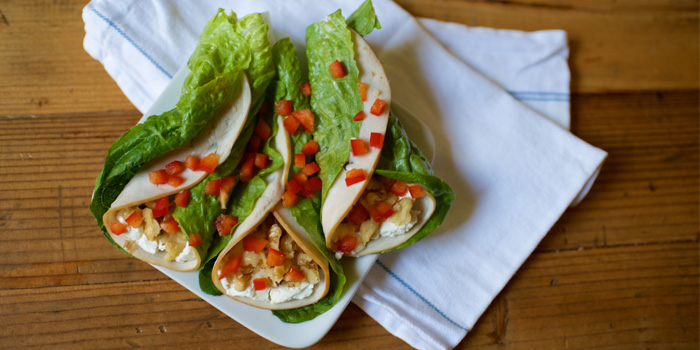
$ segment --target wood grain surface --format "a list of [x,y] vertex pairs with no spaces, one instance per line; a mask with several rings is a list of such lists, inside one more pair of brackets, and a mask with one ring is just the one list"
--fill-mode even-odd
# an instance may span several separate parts
[[[400,4],[415,15],[479,26],[529,30],[560,28],[568,31],[571,48],[573,133],[610,154],[588,197],[578,206],[567,211],[457,348],[506,349],[697,349],[699,345],[699,153],[699,2],[690,0],[400,0]],[[252,333],[143,262],[125,257],[103,238],[87,208],[94,182],[110,144],[141,117],[100,65],[84,52],[81,12],[88,0],[0,0],[0,349],[222,348],[226,347],[266,349],[278,346]],[[408,348],[407,344],[392,335],[352,304],[325,338],[313,348]]]

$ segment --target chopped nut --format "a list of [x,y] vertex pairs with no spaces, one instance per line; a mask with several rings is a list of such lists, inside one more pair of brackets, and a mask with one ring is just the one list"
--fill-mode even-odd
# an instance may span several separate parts
[[361,224],[360,229],[361,241],[366,244],[372,237],[375,233],[379,231],[380,224],[371,219],[365,221]]
[[178,243],[174,241],[169,241],[165,243],[165,249],[166,253],[165,260],[168,261],[174,261],[177,256],[184,250],[184,246],[182,246]]
[[302,252],[298,255],[297,260],[297,264],[301,266],[311,266],[315,263],[314,262],[310,256],[303,252]]
[[398,226],[404,225],[412,221],[412,215],[411,210],[413,206],[413,199],[409,198],[402,198],[398,203],[394,205],[395,213],[387,219]]
[[278,224],[273,224],[270,228],[268,238],[270,247],[276,250],[279,250],[279,243],[282,235],[282,231]]
[[285,253],[291,253],[293,254],[295,246],[293,238],[288,234],[286,234],[282,237],[281,244],[281,251]]
[[311,268],[301,267],[302,272],[304,273],[305,277],[309,283],[314,284],[318,283],[319,281],[319,276],[318,269],[317,267]]
[[254,266],[252,267],[258,266],[262,259],[261,258],[260,254],[254,252],[248,251],[244,251],[242,255],[242,266]]
[[134,252],[137,246],[135,241],[131,240],[126,240],[124,244],[124,248],[127,252],[132,253]]
[[247,274],[245,274],[238,276],[237,274],[233,280],[234,288],[236,291],[240,292],[244,291],[247,287],[249,283],[251,276]]
[[153,216],[152,210],[148,208],[143,208],[144,230],[144,234],[146,235],[148,240],[153,241],[157,236],[160,232],[160,226],[156,219]]
[[398,200],[398,198],[395,194],[391,193],[389,193],[384,201],[385,202],[390,206],[394,206]]

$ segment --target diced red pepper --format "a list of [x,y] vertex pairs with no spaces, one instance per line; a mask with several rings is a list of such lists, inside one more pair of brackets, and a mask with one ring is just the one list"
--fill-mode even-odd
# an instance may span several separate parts
[[306,189],[302,189],[299,193],[299,195],[300,195],[307,198],[315,198],[315,193],[307,190]]
[[382,148],[384,140],[384,135],[380,133],[371,133],[370,140],[370,146],[376,148]]
[[251,251],[256,253],[260,253],[268,243],[268,240],[261,238],[251,236],[247,236],[242,239],[243,247],[245,251]]
[[190,193],[190,192],[186,190],[179,193],[175,196],[174,203],[178,206],[184,208],[186,208],[191,194]]
[[303,169],[304,174],[308,176],[307,177],[312,175],[318,172],[320,169],[316,163],[314,162],[310,162],[312,163],[307,164]]
[[235,255],[237,256],[230,257],[226,263],[224,265],[220,272],[219,279],[220,280],[224,279],[225,278],[229,275],[234,272],[238,269],[240,265],[242,260],[242,256],[240,255]]
[[127,230],[125,225],[117,221],[110,223],[110,228],[112,233],[116,235],[120,235],[126,232]]
[[306,175],[302,172],[298,172],[293,175],[293,179],[300,185],[302,185],[302,186],[306,184],[308,180]]
[[346,73],[342,64],[342,63],[337,60],[332,63],[329,66],[330,71],[333,78],[336,79],[344,77]]
[[181,185],[184,181],[184,180],[181,176],[177,175],[171,175],[169,179],[168,180],[168,184],[173,187],[177,187]]
[[369,212],[362,204],[358,202],[353,208],[350,212],[347,217],[348,221],[353,224],[358,226],[360,225],[369,218]]
[[168,181],[168,175],[166,171],[167,170],[162,169],[161,170],[151,171],[149,174],[149,179],[151,183],[157,185],[166,184]]
[[355,249],[357,242],[357,237],[351,234],[348,234],[344,236],[338,241],[336,248],[337,251],[345,253],[349,253],[353,251]]
[[180,230],[179,224],[175,219],[169,218],[171,219],[163,220],[160,224],[161,229],[162,229],[169,234],[172,234]]
[[220,192],[231,193],[231,190],[233,190],[233,187],[236,183],[236,179],[234,176],[231,176],[221,179],[221,187],[219,188]]
[[419,198],[425,196],[426,194],[422,187],[419,185],[416,184],[414,185],[409,186],[409,190],[412,198]]
[[155,218],[162,217],[168,214],[169,201],[167,196],[163,197],[162,197],[157,200],[152,212]]
[[285,281],[290,282],[299,282],[303,280],[305,276],[302,272],[298,270],[291,266],[287,273],[285,273],[284,278]]
[[314,129],[314,115],[310,109],[304,109],[302,110],[298,110],[291,113],[291,115],[295,117],[300,123],[303,128],[309,133],[313,133]]
[[214,153],[211,153],[200,160],[198,167],[198,170],[206,172],[208,174],[212,174],[217,166],[218,166],[218,155]]
[[300,87],[300,89],[305,96],[307,97],[311,96],[312,92],[312,90],[310,85],[311,84],[307,82]]
[[254,174],[253,172],[254,168],[253,169],[254,166],[255,158],[253,157],[244,162],[242,166],[241,167],[239,174],[239,181],[244,182],[248,181],[253,178]]
[[368,86],[366,83],[358,82],[357,85],[361,99],[362,101],[366,101],[367,97]]
[[235,184],[235,176],[230,176],[221,180],[221,185],[219,193],[220,201],[222,209],[226,209],[226,205],[229,199],[229,195],[231,192]]
[[281,116],[288,116],[292,111],[292,101],[290,100],[278,100],[280,101],[275,101],[275,113]]
[[257,153],[260,149],[262,141],[257,135],[252,135],[246,149],[246,152],[251,153]]
[[301,152],[306,155],[309,156],[314,154],[318,152],[319,150],[319,145],[316,141],[312,140],[307,141],[302,147]]
[[390,191],[397,196],[404,196],[406,193],[408,189],[408,185],[402,182],[403,181],[396,180],[392,185]]
[[266,123],[264,119],[260,118],[255,128],[254,133],[264,141],[265,141],[269,138],[271,134],[271,130],[270,126]]
[[185,169],[185,165],[180,161],[176,160],[167,164],[165,167],[166,172],[170,175],[176,175],[184,171]]
[[242,155],[241,163],[244,163],[252,159],[254,159],[257,153],[258,152],[254,152],[250,153],[244,153],[243,157]]
[[393,208],[384,202],[380,202],[369,210],[370,215],[375,222],[379,222],[384,220],[388,218],[394,214]]
[[208,195],[214,196],[218,196],[220,192],[221,184],[221,179],[217,179],[215,180],[211,180],[206,183],[205,188],[205,193]]
[[351,141],[351,146],[352,154],[355,156],[359,156],[368,153],[368,150],[365,144],[365,141],[361,139],[355,138],[351,138],[350,143]]
[[256,167],[257,167],[260,169],[265,169],[267,166],[267,162],[268,158],[267,155],[258,153],[256,155],[254,163]]
[[288,182],[287,183],[287,190],[295,194],[299,192],[302,188],[302,186],[294,179],[293,179]]
[[353,117],[353,121],[361,121],[365,119],[365,115],[364,111],[360,111]]
[[225,214],[220,214],[215,221],[215,226],[220,236],[224,236],[230,234],[234,226],[239,222],[237,217]]
[[190,233],[189,236],[188,242],[189,246],[193,247],[197,247],[202,245],[203,244],[201,236],[199,233]]
[[286,257],[286,254],[272,248],[270,248],[268,252],[267,257],[266,264],[271,267],[278,266],[282,266]]
[[265,290],[267,287],[267,278],[258,278],[253,280],[253,286],[256,291],[258,291]]
[[294,163],[295,167],[300,168],[304,168],[305,164],[306,166],[306,162],[305,155],[303,154],[299,153],[294,155]]
[[285,128],[290,135],[294,135],[300,124],[300,123],[296,118],[292,116],[289,116],[284,119],[283,124]]
[[346,180],[346,186],[351,186],[357,183],[364,181],[366,178],[365,174],[363,169],[357,168],[356,169],[352,169],[347,172],[345,182]]
[[322,182],[318,177],[314,177],[309,179],[305,185],[305,189],[310,192],[312,193],[322,188]]
[[293,206],[298,202],[298,198],[297,194],[294,193],[289,190],[288,190],[282,195],[283,205],[283,206],[287,208],[291,208]]
[[230,193],[232,190],[235,184],[235,178],[234,176],[230,176],[223,179],[222,178],[220,190],[221,192]]
[[134,228],[138,228],[141,224],[143,222],[143,218],[141,214],[136,210],[133,213],[126,218],[126,222],[132,227]]
[[369,112],[376,116],[377,116],[381,115],[386,105],[386,103],[384,100],[377,98],[373,104]]
[[192,155],[188,155],[185,162],[185,166],[189,169],[193,171],[197,171],[198,169],[199,164],[200,160],[199,157]]

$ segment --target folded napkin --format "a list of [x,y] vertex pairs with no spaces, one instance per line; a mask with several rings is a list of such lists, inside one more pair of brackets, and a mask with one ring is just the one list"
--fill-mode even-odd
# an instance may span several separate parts
[[[382,28],[367,36],[383,64],[392,84],[392,99],[410,110],[427,124],[436,141],[435,173],[454,188],[457,198],[443,225],[424,240],[405,249],[380,256],[353,301],[389,331],[417,349],[442,349],[456,346],[565,210],[584,196],[606,156],[605,152],[589,145],[569,132],[569,73],[567,62],[568,50],[565,33],[561,31],[522,32],[469,27],[427,19],[417,19],[389,0],[374,0]],[[305,27],[339,8],[347,16],[360,4],[361,0],[233,1],[184,2],[123,0],[93,0],[83,11],[86,33],[84,44],[86,51],[101,63],[136,107],[143,111],[148,108],[189,56],[206,21],[221,7],[235,10],[240,16],[253,12],[269,11],[270,22],[276,36],[289,35],[296,43],[303,43]]]

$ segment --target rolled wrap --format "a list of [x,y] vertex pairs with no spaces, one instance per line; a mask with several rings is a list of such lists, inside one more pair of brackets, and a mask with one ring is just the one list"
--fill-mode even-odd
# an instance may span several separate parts
[[[139,244],[129,244],[129,232],[117,235],[111,231],[110,224],[117,220],[121,210],[137,207],[142,204],[175,194],[194,186],[204,179],[208,174],[203,171],[193,171],[187,168],[179,175],[185,180],[179,187],[173,187],[167,184],[161,185],[154,185],[149,181],[149,172],[164,169],[165,165],[175,160],[184,161],[189,154],[202,158],[214,152],[218,157],[218,165],[222,164],[228,157],[235,142],[247,118],[251,102],[251,91],[245,74],[241,74],[239,79],[241,86],[239,95],[210,122],[203,132],[182,148],[168,153],[149,162],[141,168],[127,184],[103,217],[103,222],[114,242],[140,260],[177,271],[189,271],[196,270],[200,265],[202,258],[199,251],[194,250],[196,259],[185,262],[169,261],[165,258],[166,252],[158,250],[153,254],[145,250]],[[130,226],[126,224],[127,230],[133,230]],[[187,244],[186,240],[179,243]]]

